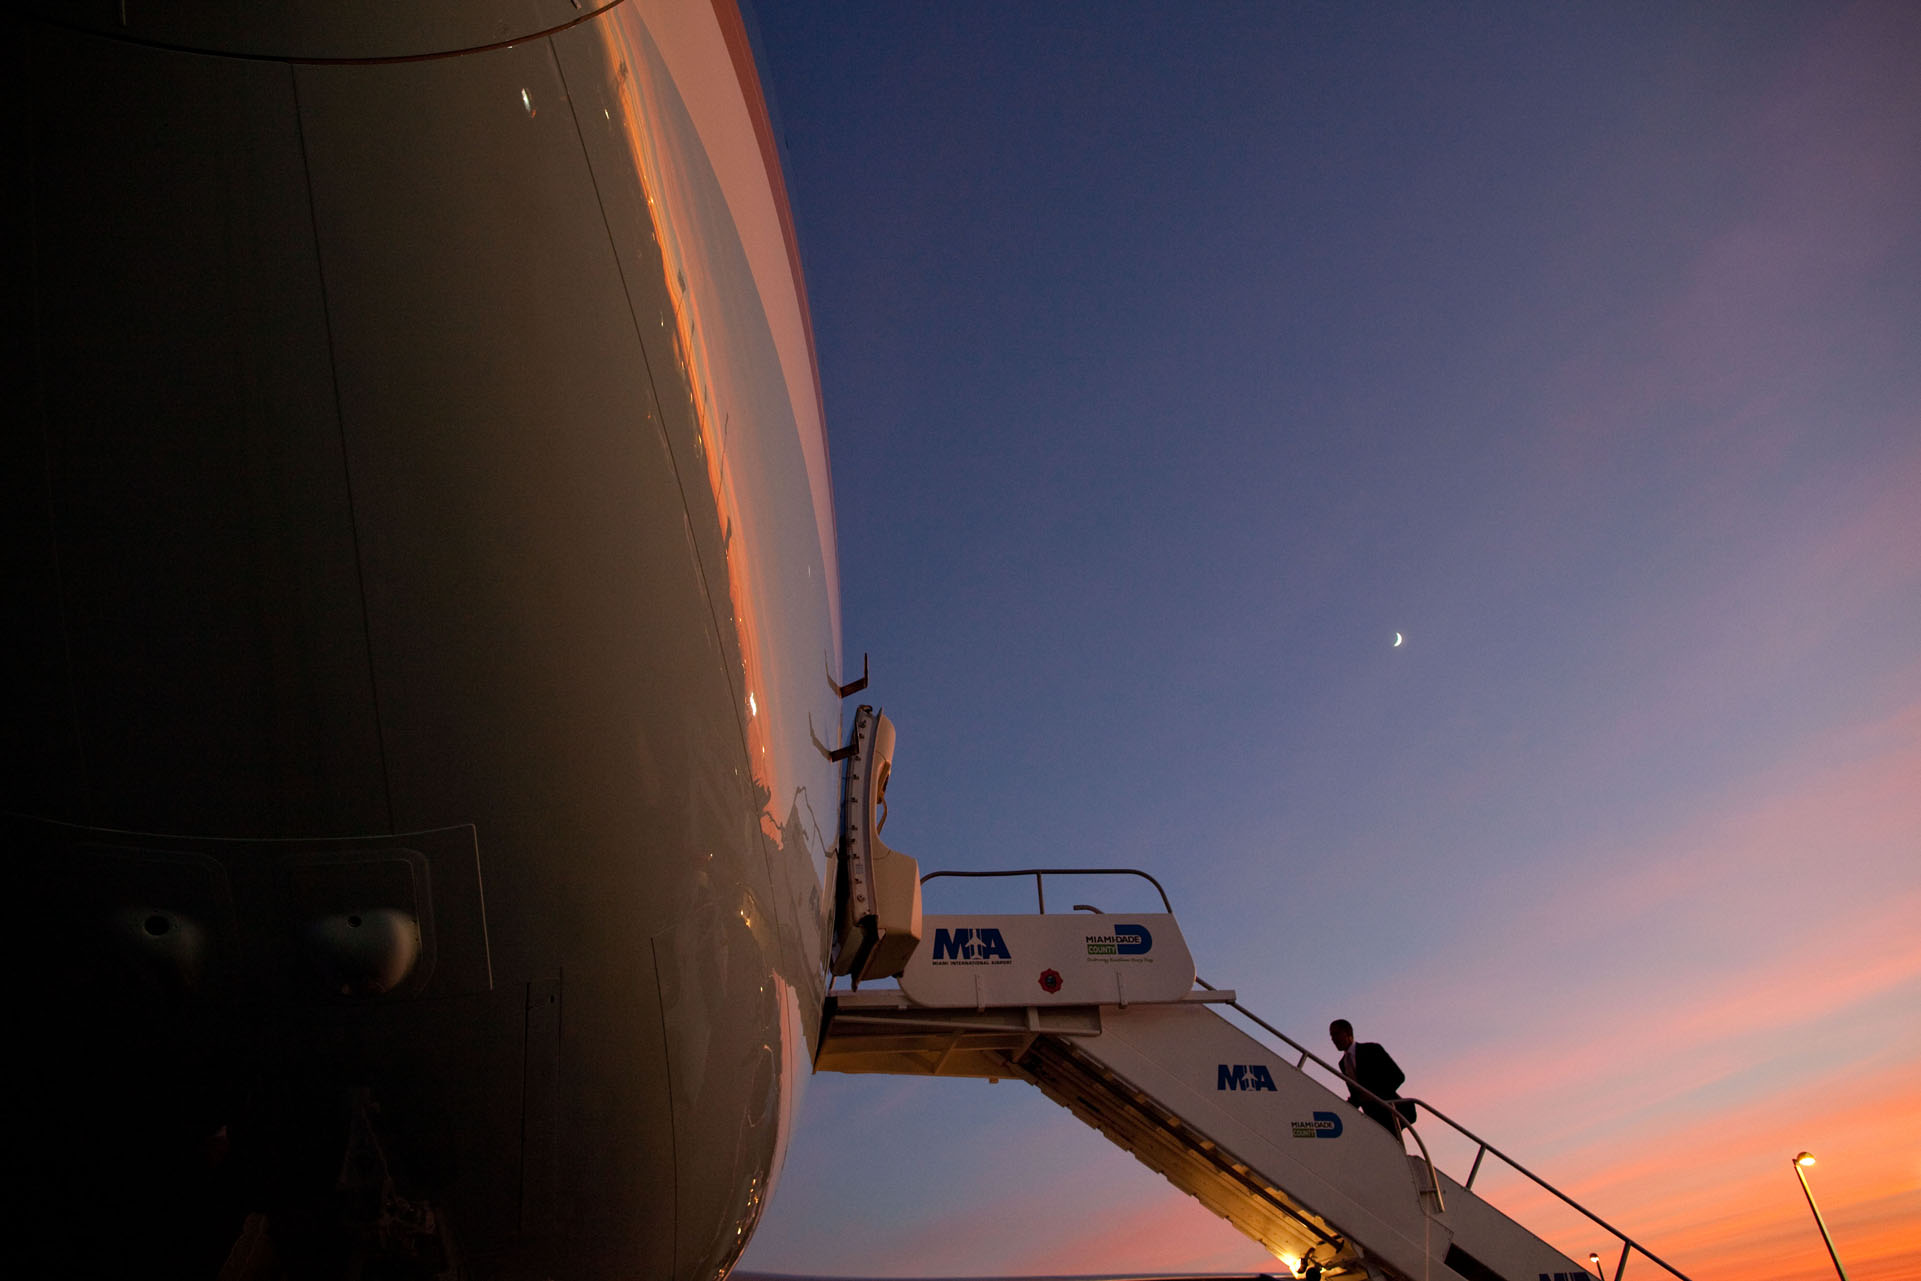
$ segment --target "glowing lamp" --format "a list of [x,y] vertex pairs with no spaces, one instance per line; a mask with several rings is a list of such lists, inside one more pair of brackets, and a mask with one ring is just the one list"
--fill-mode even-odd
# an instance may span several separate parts
[[1849,1281],[1804,1173],[1804,1168],[1815,1163],[1815,1158],[1810,1152],[1802,1151],[1792,1158],[1791,1165],[1801,1185],[1809,1206],[1838,1275],[1840,1281]]

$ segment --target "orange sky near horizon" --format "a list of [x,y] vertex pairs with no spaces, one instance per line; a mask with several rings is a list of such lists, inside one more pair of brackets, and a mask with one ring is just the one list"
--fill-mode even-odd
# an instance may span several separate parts
[[[1812,1150],[1818,1158],[1808,1177],[1853,1281],[1910,1281],[1921,1276],[1921,1083],[1914,1082],[1911,1063],[1892,1063],[1867,1076],[1842,1068],[1783,1093],[1652,1136],[1618,1135],[1588,1155],[1596,1164],[1566,1185],[1569,1192],[1623,1226],[1695,1281],[1742,1281],[1759,1276],[1814,1281],[1832,1270],[1790,1164],[1797,1151]],[[1510,1188],[1490,1196],[1525,1222],[1547,1226],[1570,1217],[1542,1193]],[[1615,1257],[1594,1231],[1550,1231],[1548,1235],[1582,1257],[1581,1240],[1591,1237],[1612,1270]],[[1645,1261],[1630,1259],[1628,1276],[1660,1272]]]

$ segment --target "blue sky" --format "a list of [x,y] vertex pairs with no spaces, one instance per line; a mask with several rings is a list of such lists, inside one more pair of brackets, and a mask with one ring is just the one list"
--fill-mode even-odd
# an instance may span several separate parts
[[[1921,9],[1910,5],[760,5],[756,16],[783,137],[819,352],[838,513],[847,649],[900,731],[888,837],[930,869],[1062,864],[1143,866],[1166,882],[1202,972],[1305,1040],[1339,1014],[1390,1047],[1425,1094],[1670,1253],[1693,1275],[1818,1276],[1827,1263],[1779,1158],[1823,1143],[1824,1203],[1857,1278],[1921,1277],[1891,1226],[1921,1214],[1921,760],[1921,212]],[[900,1275],[1262,1265],[1262,1253],[1025,1086],[820,1076],[748,1268]],[[844,1149],[855,1121],[884,1148],[850,1187]]]

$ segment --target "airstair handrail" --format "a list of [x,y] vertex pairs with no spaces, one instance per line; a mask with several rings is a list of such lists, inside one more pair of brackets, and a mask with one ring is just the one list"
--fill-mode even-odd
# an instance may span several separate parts
[[[1404,1098],[1392,1101],[1382,1098],[1244,1006],[1236,999],[1225,1003],[1249,1020],[1300,1053],[1302,1057],[1295,1064],[1296,1070],[1304,1070],[1305,1063],[1310,1059],[1374,1101],[1389,1107],[1396,1101],[1412,1102],[1477,1145],[1477,1155],[1467,1178],[1462,1184],[1463,1191],[1471,1189],[1484,1156],[1489,1153],[1585,1217],[1622,1243],[1622,1254],[1615,1270],[1615,1281],[1620,1281],[1631,1253],[1639,1253],[1681,1281],[1689,1281],[1686,1275],[1569,1196],[1434,1106],[1419,1098]],[[1403,1130],[1413,1136],[1429,1171],[1431,1187],[1439,1203],[1440,1191],[1434,1164],[1419,1133],[1411,1124]],[[1219,991],[1214,986],[1197,976],[1196,984],[1209,991]]]
[[1477,1144],[1477,1155],[1462,1188],[1470,1189],[1485,1155],[1491,1153],[1506,1165],[1584,1216],[1623,1243],[1623,1251],[1615,1272],[1616,1281],[1622,1277],[1630,1252],[1637,1252],[1682,1281],[1690,1281],[1684,1274],[1562,1191],[1425,1100],[1411,1099],[1419,1106],[1461,1135]]
[[1032,876],[1035,880],[1040,913],[1046,915],[1043,878],[1047,875],[1131,875],[1148,881],[1157,891],[1168,914],[1172,914],[1171,904],[1164,888],[1154,876],[1142,870],[1130,868],[1084,868],[1045,867],[999,870],[939,870],[923,874],[920,879],[922,885],[931,880],[944,877],[969,878],[995,878]]

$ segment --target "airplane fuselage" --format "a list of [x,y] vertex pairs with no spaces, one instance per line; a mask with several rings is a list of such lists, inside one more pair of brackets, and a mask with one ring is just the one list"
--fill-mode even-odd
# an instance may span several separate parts
[[211,1276],[243,1245],[294,1275],[330,1275],[357,1260],[472,1276],[712,1276],[739,1255],[775,1175],[823,994],[841,658],[831,500],[804,301],[751,59],[733,7],[631,0],[596,12],[542,2],[516,6],[113,9],[15,20],[13,200],[30,225],[12,241],[28,415],[7,437],[11,734],[8,840],[39,931],[31,1035],[49,1163],[41,1243],[72,1272],[123,1272],[140,1259]]

